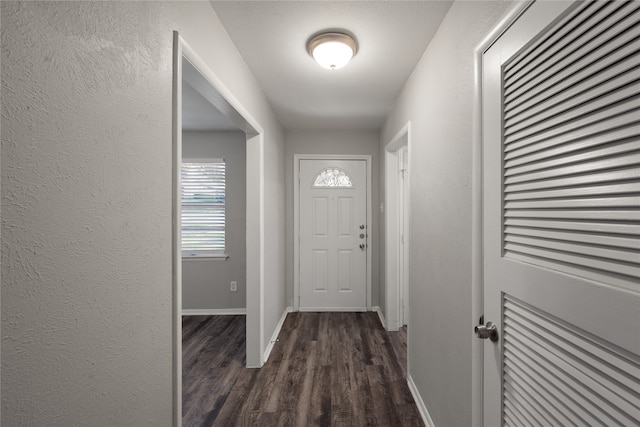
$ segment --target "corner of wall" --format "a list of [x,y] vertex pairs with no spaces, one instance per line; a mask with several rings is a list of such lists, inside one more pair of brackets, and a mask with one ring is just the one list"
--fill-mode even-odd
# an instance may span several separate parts
[[385,330],[387,330],[385,318],[383,313],[380,307],[378,306],[374,306],[371,310],[377,313],[382,326]]
[[280,319],[277,324],[270,340],[265,349],[262,360],[262,364],[267,362],[275,344],[278,340],[279,335],[283,325],[286,319],[287,314],[294,311],[292,306],[286,306],[282,314]]
[[418,389],[413,380],[410,374],[407,377],[407,383],[410,391],[413,397],[419,412],[424,423],[426,427],[436,427],[433,421],[426,405],[420,394]]

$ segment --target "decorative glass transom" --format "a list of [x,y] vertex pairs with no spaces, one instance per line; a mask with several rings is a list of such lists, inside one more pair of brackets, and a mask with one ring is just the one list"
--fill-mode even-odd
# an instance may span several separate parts
[[337,168],[331,167],[323,170],[317,175],[314,181],[313,186],[315,188],[328,188],[332,187],[351,188],[353,187],[353,183],[351,177],[344,171]]

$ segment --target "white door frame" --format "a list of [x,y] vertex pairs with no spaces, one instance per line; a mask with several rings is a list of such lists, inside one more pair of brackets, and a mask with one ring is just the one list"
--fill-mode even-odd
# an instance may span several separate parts
[[472,301],[472,308],[471,323],[468,330],[469,338],[472,342],[472,426],[483,426],[483,368],[484,364],[483,347],[484,342],[476,337],[473,331],[484,311],[483,302],[483,235],[482,231],[483,225],[482,213],[483,209],[482,150],[482,136],[483,132],[482,123],[482,75],[483,71],[482,64],[483,55],[535,0],[528,0],[514,5],[505,15],[474,51],[474,87],[473,120],[472,194],[472,275],[471,279]]
[[399,168],[398,179],[398,190],[401,196],[397,207],[398,213],[400,236],[398,240],[400,246],[399,269],[400,274],[399,287],[399,328],[409,324],[409,288],[410,270],[409,266],[410,256],[410,248],[409,244],[410,236],[410,202],[411,198],[410,191],[409,155],[408,144],[397,150],[397,156]]
[[[401,220],[399,210],[399,199],[398,195],[399,187],[402,183],[399,177],[398,152],[402,147],[407,146],[409,159],[409,172],[411,169],[410,165],[411,155],[411,123],[410,121],[385,145],[385,204],[386,208],[385,219],[385,315],[386,331],[396,331],[402,326],[401,311],[401,298],[402,286],[400,282],[402,266],[399,241],[401,237]],[[410,248],[410,236],[405,236],[406,242],[405,247]],[[410,195],[406,206],[410,206]],[[408,215],[411,225],[410,209]]]
[[362,160],[366,161],[367,175],[367,187],[366,191],[367,197],[367,231],[369,234],[367,255],[366,280],[366,303],[367,311],[371,311],[371,284],[372,258],[371,254],[372,218],[372,190],[371,155],[328,155],[306,154],[294,154],[294,166],[293,170],[294,188],[294,311],[299,311],[300,303],[300,240],[299,228],[300,224],[299,194],[300,188],[299,182],[300,166],[300,160]]
[[182,154],[182,84],[183,76],[182,59],[187,59],[207,82],[212,93],[202,95],[230,118],[246,133],[247,143],[246,160],[247,164],[246,171],[246,238],[247,242],[246,259],[247,314],[246,325],[246,367],[261,367],[264,362],[262,355],[264,347],[263,319],[264,257],[264,129],[248,112],[241,103],[197,54],[182,38],[177,31],[174,31],[173,45],[172,166],[172,315],[173,426],[181,426],[182,422],[182,269],[180,173]]

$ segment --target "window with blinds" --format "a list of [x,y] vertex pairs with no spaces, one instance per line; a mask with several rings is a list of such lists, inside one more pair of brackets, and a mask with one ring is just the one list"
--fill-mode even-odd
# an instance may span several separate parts
[[579,2],[577,7],[503,66],[504,252],[506,257],[623,287],[638,290],[640,265],[640,2]]
[[221,256],[225,254],[225,195],[226,185],[225,178],[226,172],[224,159],[212,159],[207,161],[189,162],[183,162],[181,170],[182,228],[182,257],[210,256]]

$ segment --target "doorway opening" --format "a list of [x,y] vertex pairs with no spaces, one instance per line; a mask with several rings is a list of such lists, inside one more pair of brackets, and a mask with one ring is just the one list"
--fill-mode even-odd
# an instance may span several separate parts
[[386,199],[385,232],[385,300],[386,304],[384,313],[387,330],[393,331],[409,323],[409,289],[410,283],[409,279],[410,201],[410,158],[411,152],[410,123],[408,122],[385,147],[385,195]]
[[172,200],[172,304],[173,330],[172,348],[173,356],[173,425],[181,425],[182,417],[182,317],[183,275],[181,178],[183,155],[183,85],[207,102],[213,109],[221,113],[219,119],[239,132],[244,133],[245,154],[246,206],[245,243],[246,273],[246,367],[261,367],[263,363],[263,309],[264,221],[263,168],[263,132],[261,127],[248,113],[241,104],[189,45],[174,31],[173,58],[173,143],[172,166],[173,171]]

